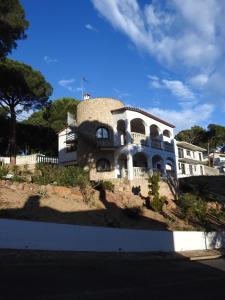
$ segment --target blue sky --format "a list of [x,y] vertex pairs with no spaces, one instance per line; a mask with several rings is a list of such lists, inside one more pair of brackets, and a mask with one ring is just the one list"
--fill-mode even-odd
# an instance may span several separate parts
[[220,0],[167,0],[163,1],[109,0],[56,0],[21,0],[30,24],[27,34],[27,39],[18,43],[17,49],[13,51],[10,57],[29,64],[41,71],[54,88],[52,100],[62,97],[73,97],[81,100],[81,78],[85,77],[89,81],[85,85],[86,91],[90,93],[92,97],[113,97],[123,100],[126,104],[142,108],[176,125],[178,131],[196,124],[204,127],[211,123],[216,123],[224,125],[225,107],[225,59],[224,55],[225,43],[225,2]]

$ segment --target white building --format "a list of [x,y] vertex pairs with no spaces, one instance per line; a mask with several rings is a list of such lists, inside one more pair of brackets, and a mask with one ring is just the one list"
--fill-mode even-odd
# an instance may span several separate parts
[[78,104],[77,109],[76,126],[70,126],[59,132],[59,161],[60,165],[77,164],[83,166],[88,167],[90,171],[90,177],[94,180],[107,179],[126,178],[131,181],[137,178],[145,178],[154,171],[158,171],[162,174],[176,174],[176,166],[175,147],[173,125],[143,110],[132,107],[127,107],[119,100],[108,98],[96,98],[92,99],[85,99]]
[[204,175],[206,174],[203,159],[203,152],[207,151],[206,150],[206,149],[200,147],[183,141],[176,141],[176,154],[177,170],[177,174],[178,178],[180,178],[190,176],[197,176]]

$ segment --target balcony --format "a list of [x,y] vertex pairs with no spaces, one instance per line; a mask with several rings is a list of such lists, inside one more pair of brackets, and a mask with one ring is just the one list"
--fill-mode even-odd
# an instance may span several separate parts
[[154,148],[158,149],[163,150],[162,142],[156,139],[151,139],[151,147]]
[[66,144],[69,144],[74,142],[77,138],[76,134],[74,133],[76,132],[70,132],[66,134]]
[[133,172],[134,178],[144,178],[148,177],[148,169],[144,167],[133,167]]
[[172,143],[164,142],[164,150],[170,152],[174,152],[174,145]]
[[131,139],[133,144],[140,144],[144,146],[147,146],[147,138],[145,134],[143,134],[135,132],[131,132]]

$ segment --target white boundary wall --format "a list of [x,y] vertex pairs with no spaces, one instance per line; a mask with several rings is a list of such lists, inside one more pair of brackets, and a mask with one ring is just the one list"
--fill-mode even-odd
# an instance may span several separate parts
[[24,221],[14,220],[0,219],[0,248],[15,249],[26,249],[66,251],[88,251],[111,252],[119,251],[130,252],[159,251],[167,252],[174,251],[197,250],[201,250],[219,248],[225,246],[225,232],[216,233],[216,232],[207,233],[203,232],[188,232],[182,231],[178,232],[123,229],[84,226],[37,222]]

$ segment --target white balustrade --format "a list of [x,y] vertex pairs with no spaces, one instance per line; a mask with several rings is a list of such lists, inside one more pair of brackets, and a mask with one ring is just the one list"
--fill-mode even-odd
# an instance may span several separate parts
[[145,134],[143,134],[135,132],[131,132],[132,143],[135,144],[147,145],[147,138]]
[[148,169],[144,167],[133,167],[133,171],[135,179],[136,178],[140,178],[147,177],[148,175]]

